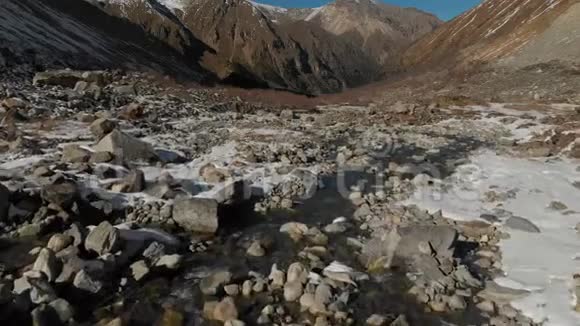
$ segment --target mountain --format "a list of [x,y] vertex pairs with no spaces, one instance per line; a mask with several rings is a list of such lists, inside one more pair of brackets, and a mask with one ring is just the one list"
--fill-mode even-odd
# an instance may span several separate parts
[[399,65],[398,55],[401,51],[419,38],[431,32],[442,23],[436,16],[411,8],[403,8],[372,0],[338,0],[327,5],[313,10],[303,19],[318,25],[335,35],[345,38],[350,38],[350,42],[357,44],[381,64]]
[[475,63],[492,63],[517,67],[555,60],[576,61],[580,60],[580,2],[576,0],[486,0],[478,6],[443,25],[411,46],[405,53],[403,63],[408,66],[443,64],[464,65]]
[[[195,61],[183,56],[165,43],[161,42],[130,22],[107,14],[88,2],[75,0],[1,0],[0,5],[0,62],[6,65],[27,63],[41,69],[49,67],[70,67],[82,69],[123,68],[156,71],[199,81],[213,76]],[[189,47],[190,51],[204,52],[206,50],[199,44]]]
[[[416,38],[433,29],[439,22],[435,17],[412,9],[405,9],[384,5],[367,0],[339,0],[321,8],[303,9],[287,9],[261,4],[246,0],[104,0],[102,7],[108,13],[135,23],[148,33],[186,55],[191,40],[199,40],[210,48],[201,58],[202,65],[216,74],[225,81],[239,85],[269,87],[311,94],[338,92],[347,88],[359,86],[384,77],[387,72],[397,68],[394,63],[399,61],[396,55]],[[329,22],[334,19],[350,22],[343,25],[334,25]]]

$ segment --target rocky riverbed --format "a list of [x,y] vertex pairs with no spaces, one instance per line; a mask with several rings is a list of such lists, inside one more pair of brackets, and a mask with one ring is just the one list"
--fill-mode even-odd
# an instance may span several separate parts
[[[580,119],[577,105],[489,103],[477,106],[427,105],[403,101],[394,105],[346,106],[322,106],[311,110],[250,104],[211,89],[189,88],[164,82],[146,75],[99,71],[54,71],[37,74],[32,82],[5,81],[0,90],[2,117],[0,148],[0,320],[8,324],[189,325],[561,325],[579,320],[575,309],[579,238],[574,228],[580,221],[580,209],[574,200],[579,188],[577,129]],[[547,258],[537,260],[534,251]]]

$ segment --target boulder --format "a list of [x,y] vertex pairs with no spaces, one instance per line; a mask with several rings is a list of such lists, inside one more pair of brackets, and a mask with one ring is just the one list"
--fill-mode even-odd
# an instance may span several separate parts
[[8,215],[10,204],[10,193],[9,189],[0,183],[0,222],[6,221],[7,217],[8,219]]
[[229,297],[226,297],[216,305],[213,314],[213,319],[218,321],[225,322],[231,320],[236,320],[238,316],[238,311],[233,298]]
[[74,309],[70,303],[64,299],[60,298],[59,298],[49,303],[49,306],[55,311],[59,318],[60,322],[64,324],[66,323],[74,317]]
[[68,87],[71,88],[75,87],[77,82],[83,80],[82,72],[69,70],[54,70],[52,71],[48,71],[36,73],[33,79],[33,85],[38,86],[44,86],[48,85]]
[[67,208],[74,203],[75,200],[78,196],[78,192],[79,192],[77,184],[73,181],[63,181],[63,182],[51,184],[44,186],[41,191],[41,195],[42,199],[51,204],[57,205],[62,208]]
[[182,256],[177,254],[172,254],[174,255],[166,255],[162,256],[156,261],[155,266],[156,267],[161,267],[166,268],[171,270],[175,270],[179,268],[183,258]]
[[505,226],[515,230],[517,230],[530,233],[539,233],[542,231],[536,225],[527,219],[522,217],[516,216],[512,216],[505,222]]
[[146,142],[140,140],[118,130],[115,130],[110,133],[100,140],[98,144],[93,147],[94,151],[100,151],[109,152],[113,154],[117,160],[126,161],[151,161],[157,159],[157,155],[152,145]]
[[56,258],[55,254],[52,250],[45,248],[41,249],[33,266],[33,270],[41,272],[46,276],[49,281],[55,281],[59,274],[61,270],[61,265],[60,261]]
[[40,278],[29,278],[28,281],[30,285],[30,298],[33,303],[38,304],[44,303],[48,303],[58,298],[54,290],[51,285],[46,279]]
[[199,174],[205,182],[210,183],[220,183],[225,181],[230,176],[229,172],[223,169],[218,169],[214,164],[209,163],[200,168]]
[[89,161],[91,154],[89,151],[83,148],[78,145],[72,144],[74,145],[68,145],[64,146],[61,158],[61,162],[72,163],[84,163]]
[[121,108],[121,112],[119,114],[119,118],[125,120],[134,120],[139,119],[143,117],[143,108],[140,104],[136,103],[131,103]]
[[140,170],[133,170],[123,179],[122,183],[113,186],[113,191],[117,192],[128,193],[142,192],[145,188],[145,180],[144,173]]
[[189,231],[203,233],[215,233],[218,228],[218,204],[216,200],[203,198],[183,198],[175,201],[173,209],[173,218],[178,225]]
[[113,160],[114,158],[113,154],[109,152],[94,152],[93,154],[92,152],[90,159],[89,158],[89,163],[97,164],[100,163],[107,163]]
[[104,221],[92,230],[88,235],[85,241],[85,248],[89,251],[95,252],[101,256],[108,253],[112,253],[120,247],[121,241],[120,233],[118,229],[117,229],[107,221]]
[[109,119],[103,118],[102,118],[95,120],[90,126],[90,130],[97,140],[100,140],[108,134],[110,133],[117,128],[117,124],[113,121]]
[[232,278],[232,274],[228,271],[218,271],[206,277],[201,280],[199,286],[202,293],[206,295],[217,295],[218,289],[222,287],[230,282]]
[[148,275],[150,270],[147,264],[144,260],[140,260],[130,265],[130,267],[133,277],[136,281],[139,281]]
[[458,231],[448,226],[410,226],[408,227],[399,228],[398,233],[402,236],[395,252],[395,255],[401,258],[409,258],[422,253],[419,244],[426,241],[438,257],[447,258],[452,258],[455,250],[455,246],[458,236]]
[[97,294],[100,293],[104,286],[102,282],[97,279],[84,270],[80,270],[76,275],[73,281],[73,285],[78,289],[86,291],[93,294]]

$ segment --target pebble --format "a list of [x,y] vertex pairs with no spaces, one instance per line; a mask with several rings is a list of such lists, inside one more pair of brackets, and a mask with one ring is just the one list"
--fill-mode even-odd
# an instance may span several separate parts
[[292,302],[297,300],[302,296],[303,292],[303,287],[301,282],[297,280],[289,282],[287,282],[284,286],[284,297],[287,302]]

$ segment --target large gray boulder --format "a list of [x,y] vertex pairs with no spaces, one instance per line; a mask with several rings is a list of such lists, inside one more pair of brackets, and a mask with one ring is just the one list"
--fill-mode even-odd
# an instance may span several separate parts
[[189,231],[203,233],[215,233],[218,228],[218,203],[215,199],[197,198],[183,198],[175,201],[173,209],[173,218],[178,225]]
[[0,221],[5,221],[7,218],[10,205],[9,197],[10,198],[10,190],[0,183]]
[[101,139],[97,145],[95,145],[93,149],[97,152],[109,152],[113,154],[117,160],[129,162],[132,161],[149,161],[156,160],[158,157],[152,145],[129,135],[118,130],[115,130],[110,133]]
[[103,255],[108,253],[112,253],[120,247],[121,242],[120,231],[107,221],[104,221],[92,230],[88,235],[85,241],[85,248],[89,251],[93,251],[102,256]]

